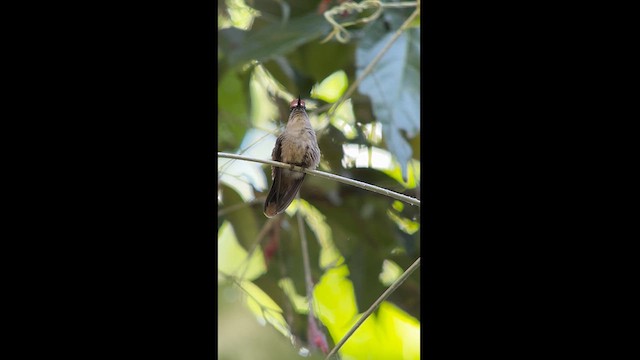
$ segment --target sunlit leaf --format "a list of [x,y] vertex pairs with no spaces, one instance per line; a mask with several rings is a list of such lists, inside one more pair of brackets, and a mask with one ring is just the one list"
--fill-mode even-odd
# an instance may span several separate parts
[[297,313],[303,314],[307,314],[309,310],[308,302],[306,297],[297,293],[292,279],[287,277],[288,278],[283,278],[277,283],[280,287],[285,293],[293,305]]
[[376,121],[362,125],[362,130],[365,137],[369,143],[373,145],[377,145],[381,143],[382,137],[382,124]]
[[225,0],[227,13],[228,16],[218,16],[218,29],[224,29],[232,26],[241,29],[246,30],[250,28],[256,15],[257,17],[260,13],[247,5],[244,0]]
[[357,308],[353,284],[347,277],[350,274],[346,264],[338,267],[327,270],[316,285],[313,292],[318,316],[322,323],[327,327],[333,338],[337,342],[342,335],[346,332],[345,328],[347,324],[352,322],[357,313]]
[[[375,314],[371,314],[367,319],[349,339],[341,349],[340,354],[343,360],[353,360],[370,358],[383,359],[400,359],[397,357],[398,351],[394,348],[399,345],[395,342],[383,337]],[[347,329],[351,328],[363,315],[360,314],[349,323]]]
[[321,83],[314,86],[311,91],[311,96],[315,98],[323,100],[329,103],[333,103],[339,99],[347,88],[348,86],[348,81],[346,73],[341,70],[335,72],[323,80]]
[[344,167],[348,168],[352,167],[359,168],[371,168],[379,170],[389,170],[393,169],[393,163],[391,154],[386,150],[373,146],[365,146],[358,144],[344,144],[343,147],[344,156],[342,162]]
[[394,159],[389,151],[373,146],[365,146],[358,144],[343,144],[343,151],[344,155],[342,161],[342,165],[346,168],[371,168],[379,170],[394,179],[405,188],[410,189],[415,188],[420,180],[420,162],[413,159],[409,162],[407,181],[404,181],[399,163]]
[[234,232],[233,228],[229,222],[225,221],[220,228],[218,234],[218,270],[227,275],[252,280],[257,278],[266,272],[266,267],[261,249],[256,249],[250,259],[247,259],[248,253],[239,243]]
[[385,259],[383,262],[382,271],[379,276],[380,280],[385,286],[389,286],[398,278],[402,275],[403,271],[401,267],[391,260]]
[[420,359],[420,325],[419,321],[391,303],[385,301],[380,306],[377,313],[377,318],[379,325],[384,331],[385,337],[388,341],[397,345],[398,355],[393,358],[408,360]]
[[355,125],[355,117],[353,111],[353,107],[350,99],[341,104],[336,110],[333,116],[331,117],[330,122],[334,127],[342,132],[347,139],[353,139],[357,137],[357,131]]
[[279,305],[275,302],[263,291],[256,285],[249,281],[242,281],[240,284],[241,288],[246,292],[246,303],[249,308],[256,316],[259,322],[263,324],[268,323],[270,324],[285,336],[291,337],[290,329],[282,314],[283,312]]
[[390,218],[396,223],[401,230],[410,235],[411,235],[419,230],[420,226],[419,222],[413,221],[409,219],[399,216],[389,210],[387,213]]
[[[388,302],[382,302],[378,310],[367,318],[353,334],[341,349],[340,354],[342,359],[385,359],[412,360],[420,358],[420,330],[419,323],[401,310]],[[346,328],[350,328],[363,315],[358,315]]]
[[408,162],[407,181],[404,181],[402,174],[401,167],[397,161],[393,161],[393,167],[390,169],[381,169],[383,172],[395,180],[402,185],[407,189],[413,189],[419,184],[420,180],[420,161],[413,159]]

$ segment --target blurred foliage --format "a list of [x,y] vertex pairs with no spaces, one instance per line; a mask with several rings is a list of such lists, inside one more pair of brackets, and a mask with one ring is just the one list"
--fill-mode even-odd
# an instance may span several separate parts
[[[218,2],[218,150],[271,160],[271,150],[288,117],[288,104],[295,96],[303,97],[322,152],[320,170],[369,183],[420,199],[420,38],[419,21],[412,22],[347,100],[328,113],[415,8],[384,8],[377,19],[346,28],[351,38],[346,44],[332,39],[322,42],[333,28],[320,12],[346,2],[342,1],[229,0]],[[394,280],[420,256],[420,209],[385,196],[336,182],[307,175],[300,196],[281,217],[269,220],[262,213],[263,202],[271,182],[271,168],[262,164],[219,158],[218,163],[218,202],[221,213],[218,217],[219,289],[234,295],[219,298],[219,311],[227,310],[241,299],[245,309],[261,324],[266,324],[290,344],[292,357],[281,352],[275,358],[294,358],[309,353],[318,356],[307,337],[308,313],[299,231],[305,232],[309,245],[316,315],[332,347]],[[420,275],[416,272],[379,308],[347,342],[340,352],[343,359],[356,359],[374,354],[396,359],[419,359]],[[342,13],[334,19],[339,22],[355,21],[371,15],[372,11]],[[224,350],[224,358],[270,358],[256,355],[234,355]],[[298,229],[296,211],[304,218],[304,229]],[[219,327],[227,317],[220,314]]]

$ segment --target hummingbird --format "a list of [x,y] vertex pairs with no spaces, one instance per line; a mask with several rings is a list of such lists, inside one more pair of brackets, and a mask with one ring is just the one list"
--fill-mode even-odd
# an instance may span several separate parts
[[[299,97],[291,101],[289,118],[284,131],[278,137],[271,155],[273,160],[315,170],[320,161],[320,150],[317,143],[316,135],[310,123],[306,110],[305,102]],[[285,211],[296,196],[306,175],[305,173],[293,171],[286,169],[272,166],[272,185],[265,201],[264,210],[265,217],[271,218]]]

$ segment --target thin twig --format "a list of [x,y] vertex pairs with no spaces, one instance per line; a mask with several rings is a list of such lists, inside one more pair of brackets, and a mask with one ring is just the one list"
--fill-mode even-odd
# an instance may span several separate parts
[[293,165],[270,160],[259,159],[228,153],[218,152],[218,157],[235,159],[262,163],[274,166],[304,173],[336,181],[357,187],[366,190],[387,196],[407,203],[411,205],[420,206],[420,200],[390,190],[366,183],[321,171],[308,169]]
[[308,245],[304,225],[302,218],[302,213],[300,207],[300,193],[296,195],[298,202],[297,217],[301,243],[302,256],[303,260],[304,274],[306,289],[306,293],[309,309],[308,316],[310,320],[313,316],[313,282],[311,274],[311,269],[308,250]]
[[[313,289],[314,286],[311,274],[311,269],[309,257],[308,244],[302,215],[300,197],[299,191],[296,196],[298,203],[298,208],[296,214],[297,214],[298,226],[300,234],[305,279],[307,300],[308,304],[308,312],[307,316],[308,322],[308,331],[312,331],[313,333],[322,331],[318,327],[315,318],[314,310]],[[311,334],[310,337],[309,342],[315,346],[319,346],[315,341],[311,339]],[[322,334],[323,341],[325,337],[324,334]],[[328,351],[328,345],[326,349]]]
[[377,308],[380,304],[404,282],[420,265],[420,258],[418,258],[386,291],[385,291],[360,318],[356,323],[345,335],[326,357],[325,360],[329,360],[344,344],[347,340],[359,327]]
[[[312,310],[311,305],[312,299],[313,283],[311,275],[311,270],[306,235],[302,218],[302,213],[298,205],[297,214],[298,226],[300,234],[303,263],[305,275],[306,290],[308,301],[310,308],[310,314]],[[300,193],[297,194],[298,204],[300,205]]]

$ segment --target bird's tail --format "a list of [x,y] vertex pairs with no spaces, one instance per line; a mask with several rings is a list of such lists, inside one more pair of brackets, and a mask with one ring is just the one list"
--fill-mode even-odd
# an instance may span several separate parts
[[264,209],[264,213],[269,219],[285,211],[296,196],[301,186],[306,174],[302,173],[298,178],[291,176],[284,176],[282,168],[274,168],[273,183],[265,201]]

